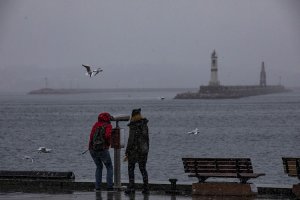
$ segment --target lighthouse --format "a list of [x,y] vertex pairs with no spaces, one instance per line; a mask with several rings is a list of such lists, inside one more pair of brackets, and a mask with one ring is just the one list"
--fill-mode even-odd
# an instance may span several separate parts
[[262,87],[266,87],[266,73],[264,63],[263,61],[262,63],[260,77],[260,86]]
[[211,78],[209,82],[209,86],[219,86],[220,84],[220,82],[218,80],[218,72],[217,57],[217,56],[215,49],[211,55]]

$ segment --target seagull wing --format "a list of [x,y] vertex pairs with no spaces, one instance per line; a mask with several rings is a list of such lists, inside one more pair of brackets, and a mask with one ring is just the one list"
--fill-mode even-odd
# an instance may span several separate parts
[[100,71],[96,71],[94,74],[95,77],[99,72]]
[[195,134],[199,134],[200,132],[198,128],[195,129]]
[[99,72],[100,71],[94,70],[93,72],[93,76],[96,76]]
[[96,69],[98,70],[93,70],[93,76],[97,75],[98,73],[104,71],[100,68]]
[[82,66],[86,68],[87,71],[90,75],[91,71],[91,67],[86,65],[81,64],[83,65]]

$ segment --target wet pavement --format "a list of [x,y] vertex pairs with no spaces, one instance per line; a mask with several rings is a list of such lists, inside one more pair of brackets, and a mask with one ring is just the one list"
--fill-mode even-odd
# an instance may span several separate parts
[[0,199],[11,200],[36,200],[40,199],[47,200],[166,200],[164,199],[173,200],[184,200],[193,199],[189,196],[178,196],[166,195],[156,194],[144,195],[140,192],[136,192],[135,194],[128,196],[130,195],[125,195],[124,192],[111,192],[103,191],[101,192],[76,192],[68,194],[56,194],[34,193],[0,193]]
[[124,194],[124,192],[115,191],[113,192],[102,191],[100,192],[85,192],[63,193],[52,194],[46,193],[24,193],[20,192],[14,193],[0,193],[0,199],[11,200],[41,200],[39,199],[48,200],[261,200],[284,199],[288,200],[293,198],[280,197],[276,196],[272,197],[271,196],[245,197],[216,197],[204,196],[206,197],[200,196],[191,196],[173,195],[154,193],[150,193],[150,195],[143,195],[139,190],[134,194],[129,196]]

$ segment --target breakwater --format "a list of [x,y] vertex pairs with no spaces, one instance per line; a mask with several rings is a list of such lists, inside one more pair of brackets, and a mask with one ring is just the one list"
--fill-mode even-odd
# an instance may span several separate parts
[[232,99],[246,97],[250,96],[263,95],[274,93],[288,92],[289,90],[284,87],[284,86],[279,85],[277,86],[224,86],[200,86],[200,87],[199,91],[194,93],[190,92],[180,93],[175,96],[175,99]]

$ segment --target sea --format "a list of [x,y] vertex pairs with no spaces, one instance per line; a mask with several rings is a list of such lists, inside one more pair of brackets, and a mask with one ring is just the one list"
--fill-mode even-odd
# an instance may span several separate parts
[[[177,178],[178,182],[185,183],[197,182],[197,178],[190,178],[184,171],[181,157],[206,157],[251,158],[255,173],[263,173],[267,175],[254,179],[249,182],[260,184],[290,185],[298,182],[297,177],[289,177],[283,172],[282,157],[300,157],[300,89],[295,88],[290,92],[248,97],[239,99],[193,100],[179,100],[174,98],[177,93],[187,92],[187,89],[113,89],[95,93],[47,95],[11,94],[0,94],[0,170],[73,171],[77,180],[86,180],[93,181],[96,167],[89,153],[81,154],[87,149],[90,131],[100,112],[108,112],[115,116],[124,115],[130,115],[132,109],[141,108],[143,116],[149,120],[150,148],[147,165],[149,177],[149,182],[167,182],[171,178]],[[121,139],[126,148],[128,136],[127,122],[119,122],[119,126],[125,131]],[[128,180],[127,163],[121,161],[121,178],[123,182]],[[51,149],[51,153],[38,153],[38,147],[45,147]],[[142,179],[137,165],[135,171],[137,181]],[[187,133],[196,128],[200,130],[196,136]],[[114,160],[114,149],[110,149],[112,160]],[[124,155],[125,148],[121,148],[121,160]],[[103,178],[107,172],[104,167]],[[116,126],[115,122],[111,122],[114,128]]]

